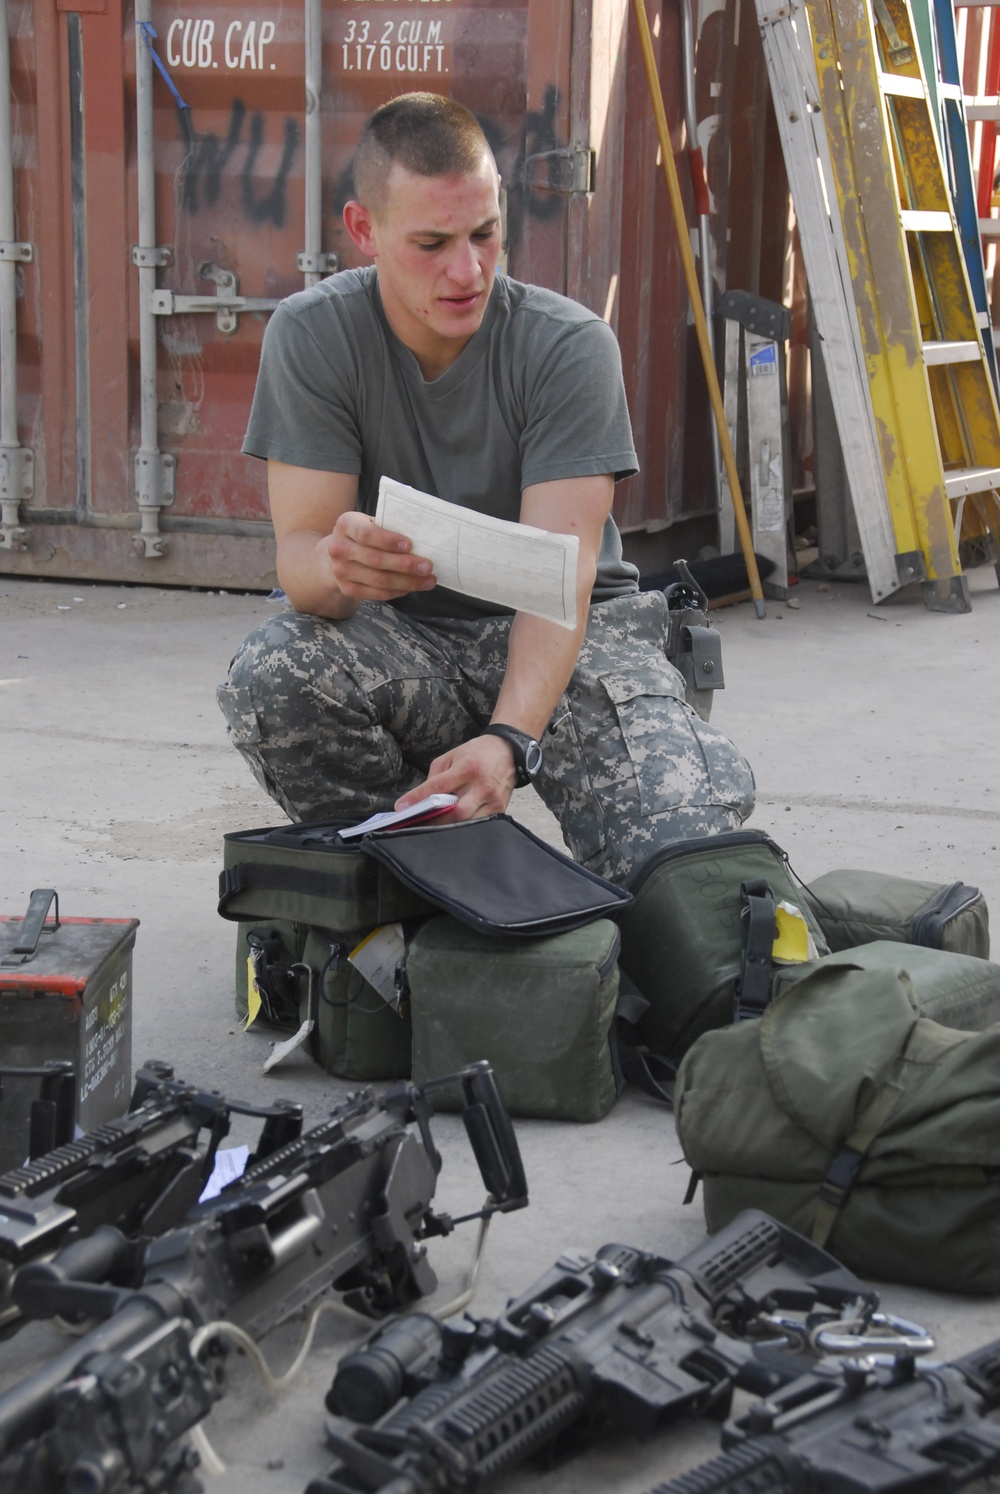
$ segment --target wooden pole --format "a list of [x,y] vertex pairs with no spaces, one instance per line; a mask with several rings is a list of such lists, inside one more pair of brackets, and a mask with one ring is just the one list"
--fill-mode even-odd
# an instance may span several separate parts
[[763,594],[722,399],[690,240],[689,227],[679,184],[644,0],[633,0],[633,8],[638,28],[649,89],[655,116],[661,154],[696,332],[704,368],[724,466],[734,509],[735,521],[746,566],[757,618],[765,617]]

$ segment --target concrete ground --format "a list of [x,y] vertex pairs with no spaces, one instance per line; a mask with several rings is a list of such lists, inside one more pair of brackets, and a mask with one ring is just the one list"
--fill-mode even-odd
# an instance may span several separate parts
[[[56,886],[64,915],[137,916],[133,1060],[156,1056],[172,1062],[179,1077],[252,1101],[290,1093],[315,1120],[348,1089],[300,1058],[263,1078],[267,1039],[240,1031],[232,1007],[234,931],[214,911],[223,833],[281,820],[229,745],[212,694],[238,641],[276,605],[258,596],[174,592],[0,578],[0,760],[4,808],[2,912],[19,915],[35,886]],[[712,719],[745,749],[756,770],[759,802],[752,822],[773,833],[804,880],[845,864],[978,886],[1000,908],[1000,790],[996,739],[1000,730],[1000,595],[992,569],[971,577],[974,611],[962,617],[928,614],[916,593],[875,608],[858,585],[802,583],[789,604],[770,603],[762,622],[745,603],[712,615],[723,639],[726,681]],[[591,1249],[613,1239],[678,1257],[704,1237],[700,1205],[681,1208],[688,1177],[668,1112],[631,1091],[598,1126],[521,1122],[517,1127],[532,1191],[528,1210],[494,1221],[474,1309],[492,1315],[572,1245]],[[218,1494],[294,1494],[330,1462],[322,1444],[322,1398],[338,1355],[362,1330],[344,1314],[322,1319],[314,1352],[293,1393],[275,1399],[259,1388],[245,1361],[236,1361],[229,1394],[209,1419],[208,1432],[228,1471],[207,1481]],[[717,1434],[700,1425],[670,1433],[643,1446],[608,1444],[554,1471],[519,1470],[500,1486],[559,1494],[614,1489],[633,1494],[712,1453]],[[884,1285],[883,1304],[930,1327],[946,1357],[1000,1335],[997,1303]],[[464,1138],[454,1118],[442,1117],[437,1131],[445,1160],[437,1203],[454,1212],[479,1201]],[[45,1349],[44,1330],[31,1328],[0,1346],[0,1384],[19,1379]],[[445,1302],[459,1289],[472,1239],[469,1230],[431,1247]],[[278,1369],[290,1362],[300,1329],[294,1324],[264,1342]],[[547,834],[555,827],[528,790],[515,811]]]

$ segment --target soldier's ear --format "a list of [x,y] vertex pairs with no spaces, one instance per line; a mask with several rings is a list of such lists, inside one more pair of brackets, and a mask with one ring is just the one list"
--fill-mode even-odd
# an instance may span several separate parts
[[352,240],[361,252],[370,258],[375,255],[375,246],[372,229],[373,223],[371,213],[357,200],[350,200],[344,205],[343,218],[345,227]]

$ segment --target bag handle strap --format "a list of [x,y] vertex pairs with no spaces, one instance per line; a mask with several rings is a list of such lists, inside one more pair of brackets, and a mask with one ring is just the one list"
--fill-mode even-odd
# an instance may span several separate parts
[[736,983],[734,995],[734,1023],[761,1017],[769,1004],[771,997],[772,953],[777,930],[774,894],[769,884],[764,879],[741,883],[740,887],[742,928],[740,973]]
[[338,874],[285,866],[274,866],[263,863],[246,862],[236,864],[223,870],[219,876],[219,915],[232,921],[241,921],[247,915],[228,911],[229,905],[235,897],[248,890],[256,890],[299,893],[322,898],[339,898],[352,893],[357,885],[353,873]]
[[811,1234],[812,1241],[820,1246],[825,1246],[839,1215],[840,1210],[846,1202],[860,1173],[867,1152],[884,1127],[903,1096],[903,1087],[897,1083],[888,1083],[881,1088],[861,1114],[853,1129],[835,1155],[821,1184]]
[[649,1008],[649,1003],[628,976],[619,969],[619,994],[609,1037],[612,1065],[619,1095],[628,1081],[647,1094],[673,1107],[673,1086],[678,1067],[667,1058],[653,1053],[639,1041],[635,1026]]

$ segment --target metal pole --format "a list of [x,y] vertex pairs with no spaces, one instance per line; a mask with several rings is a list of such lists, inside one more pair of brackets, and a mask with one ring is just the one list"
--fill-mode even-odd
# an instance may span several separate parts
[[31,258],[30,245],[15,244],[15,209],[10,72],[9,32],[6,0],[0,0],[0,548],[24,549],[26,533],[19,525],[19,502],[31,495],[31,452],[19,446],[17,425],[17,345],[16,341],[17,261]]
[[322,0],[305,0],[305,121],[304,125],[305,165],[304,250],[301,262],[306,286],[314,285],[323,277],[320,267],[322,224],[321,92],[322,86]]
[[[700,270],[702,298],[706,313],[709,345],[715,357],[714,326],[712,316],[714,305],[708,188],[702,153],[698,140],[698,125],[696,107],[696,79],[692,9],[691,0],[679,0],[682,58],[684,81],[684,106],[686,130],[688,139],[688,155],[698,221]],[[716,506],[719,511],[723,498],[723,472],[718,438],[713,425],[710,432],[712,448]]]
[[676,235],[724,464],[734,510],[734,515],[757,617],[764,618],[766,613],[762,589],[716,370],[691,246],[686,214],[678,179],[644,0],[632,0],[638,28],[648,86],[655,116],[661,157],[673,214]]
[[140,419],[140,448],[135,457],[135,494],[142,518],[137,548],[141,558],[159,558],[166,553],[167,543],[159,531],[160,508],[173,499],[172,484],[173,457],[162,457],[157,445],[157,330],[153,304],[157,266],[163,259],[156,246],[153,86],[153,65],[145,27],[151,28],[151,0],[136,0],[135,16],[136,76],[136,138],[139,242],[132,254],[139,275]]

